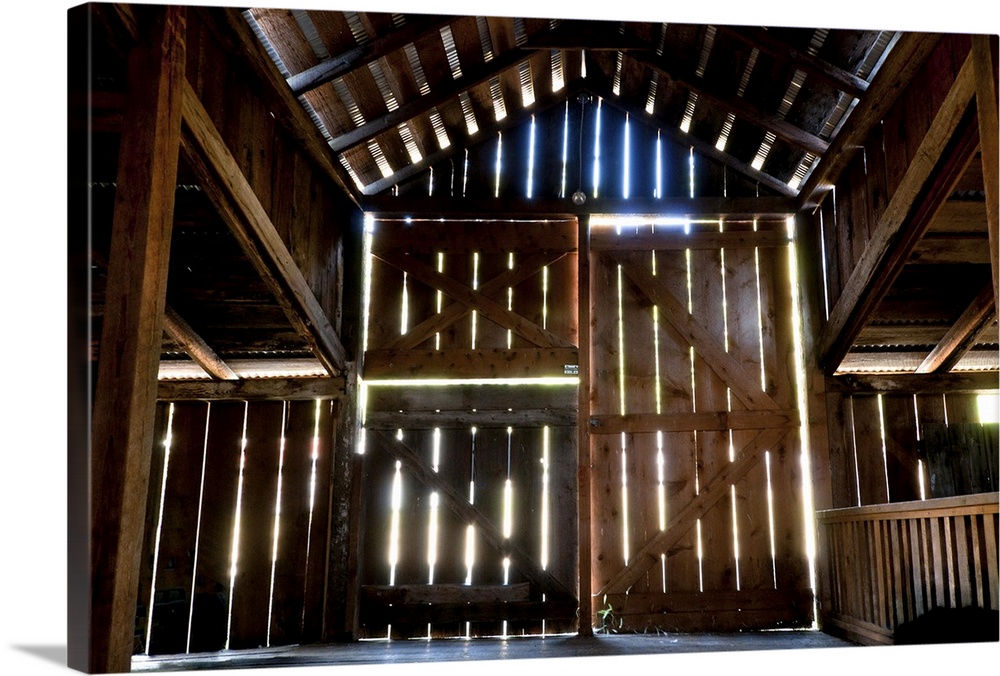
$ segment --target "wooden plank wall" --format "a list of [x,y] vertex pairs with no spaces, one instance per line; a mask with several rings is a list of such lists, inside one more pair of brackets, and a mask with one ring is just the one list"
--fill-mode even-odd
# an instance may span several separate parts
[[881,123],[856,150],[855,156],[836,182],[831,198],[824,201],[815,219],[822,222],[826,283],[825,287],[826,305],[832,309],[865,250],[869,236],[891,200],[942,102],[954,81],[970,49],[969,36],[944,36],[929,58],[927,64],[915,78]]
[[345,250],[351,252],[350,230],[360,225],[360,210],[348,201],[342,190],[318,169],[276,121],[259,93],[259,86],[239,58],[220,41],[202,12],[193,12],[188,22],[188,60],[186,76],[298,266],[334,328],[341,331],[343,312],[353,313],[358,311],[349,304],[345,309],[344,280],[360,271],[344,270],[343,265],[351,265],[351,256],[345,261]]
[[[760,449],[755,461],[743,456],[768,424],[706,423],[704,416],[756,414],[760,406],[782,408],[789,431],[796,426],[795,377],[787,246],[754,246],[757,224],[728,222],[692,225],[688,245],[681,236],[669,247],[669,229],[645,227],[595,230],[591,237],[591,431],[593,462],[593,588],[607,593],[596,601],[595,627],[608,631],[739,629],[802,625],[810,621],[799,434],[778,429],[775,442]],[[721,232],[745,236],[743,246],[700,245],[699,238]],[[784,230],[784,223],[759,223],[761,231]],[[723,479],[737,465],[743,469],[730,480]]]
[[[822,606],[821,622],[823,630],[863,644],[892,644],[897,626],[913,621],[933,609],[971,607],[998,610],[998,493],[994,493],[867,507],[844,508],[818,512],[819,550],[831,572],[832,587]],[[967,624],[966,631],[991,629]]]
[[158,428],[163,450],[153,468],[147,519],[149,566],[141,582],[137,622],[144,621],[137,652],[167,654],[294,644],[319,640],[322,620],[334,433],[331,401],[259,402],[213,401],[160,403],[164,424]]
[[957,494],[952,492],[934,494],[926,455],[927,433],[948,436],[951,425],[953,435],[961,424],[978,423],[977,393],[921,394],[850,392],[838,387],[830,387],[827,394],[827,407],[834,508],[902,502]]

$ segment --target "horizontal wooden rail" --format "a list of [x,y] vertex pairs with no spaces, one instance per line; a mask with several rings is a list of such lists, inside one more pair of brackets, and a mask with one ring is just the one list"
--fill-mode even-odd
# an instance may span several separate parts
[[998,610],[998,508],[1000,493],[992,493],[823,511],[817,513],[819,558],[823,570],[821,590],[821,620],[824,630],[865,644],[892,643],[897,626],[913,621],[933,609],[974,607]]

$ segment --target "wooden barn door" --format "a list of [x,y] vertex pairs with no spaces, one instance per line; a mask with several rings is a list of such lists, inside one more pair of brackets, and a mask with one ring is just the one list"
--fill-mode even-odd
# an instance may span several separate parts
[[591,349],[589,434],[591,447],[593,621],[597,631],[707,631],[809,626],[813,617],[805,538],[789,265],[789,247],[784,223],[714,223],[678,228],[591,229]]
[[362,377],[365,384],[362,585],[359,614],[362,637],[444,637],[542,634],[573,630],[577,608],[576,453],[577,396],[576,221],[495,222],[375,219],[372,246],[369,317]]

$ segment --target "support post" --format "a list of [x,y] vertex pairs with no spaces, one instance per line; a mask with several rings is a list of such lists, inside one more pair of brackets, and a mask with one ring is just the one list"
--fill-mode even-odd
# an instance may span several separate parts
[[357,362],[349,362],[347,366],[345,394],[339,403],[337,413],[337,436],[334,447],[332,487],[333,492],[331,514],[327,599],[325,617],[324,640],[339,642],[358,640],[359,634],[360,562],[363,520],[362,507],[363,455],[359,455],[360,421],[358,406]]
[[128,672],[131,666],[137,594],[152,447],[159,358],[161,349],[181,123],[181,91],[185,62],[185,9],[174,5],[159,12],[149,40],[136,47],[128,60],[131,95],[123,124],[103,326],[92,427],[90,506],[91,514],[89,657],[85,669],[91,673]]
[[589,426],[590,410],[590,356],[591,334],[590,291],[590,226],[589,217],[584,217],[579,221],[578,234],[578,324],[579,374],[578,397],[578,480],[579,604],[579,623],[578,632],[580,636],[593,636],[592,576],[591,565],[591,498],[592,466]]

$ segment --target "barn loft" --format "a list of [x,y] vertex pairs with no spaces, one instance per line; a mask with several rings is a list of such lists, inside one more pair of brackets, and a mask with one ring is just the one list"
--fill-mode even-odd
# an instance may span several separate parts
[[[364,650],[364,639],[579,635],[690,634],[800,628],[862,644],[892,643],[934,614],[998,610],[997,36],[866,30],[97,3],[69,10],[70,427],[91,432],[70,440],[70,627],[70,666],[89,672],[126,672],[157,657],[165,669],[188,655],[295,645]],[[966,638],[989,627],[989,620],[964,624]]]

